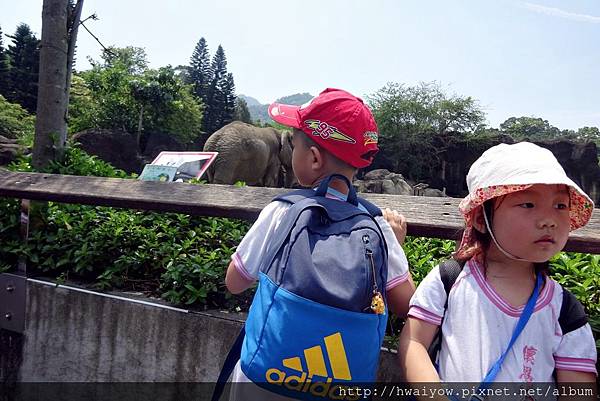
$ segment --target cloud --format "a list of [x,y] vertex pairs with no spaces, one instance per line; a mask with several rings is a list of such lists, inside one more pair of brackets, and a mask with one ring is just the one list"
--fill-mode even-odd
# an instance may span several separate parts
[[600,24],[600,17],[584,14],[573,13],[559,9],[560,8],[547,7],[536,4],[530,3],[524,3],[524,7],[532,11],[561,18],[584,22],[596,23]]

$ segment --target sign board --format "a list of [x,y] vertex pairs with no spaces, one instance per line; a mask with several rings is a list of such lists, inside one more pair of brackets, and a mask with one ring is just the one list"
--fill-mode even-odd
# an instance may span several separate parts
[[[185,181],[195,178],[201,178],[202,176],[216,157],[219,152],[183,152],[163,151],[153,160],[151,164],[145,166],[144,170],[138,178],[142,180],[164,180],[164,173],[169,178],[165,181],[174,181],[180,179]],[[145,171],[148,167],[148,172]]]
[[160,165],[146,164],[142,172],[139,176],[138,179],[146,181],[162,181],[169,182],[174,181],[177,171],[177,167],[173,166],[166,166]]

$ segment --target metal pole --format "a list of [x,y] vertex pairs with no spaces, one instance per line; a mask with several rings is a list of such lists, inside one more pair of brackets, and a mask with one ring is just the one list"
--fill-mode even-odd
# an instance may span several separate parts
[[[7,396],[16,384],[23,356],[26,304],[27,281],[26,272],[26,255],[19,255],[16,273],[0,273],[0,385],[3,389],[2,393]],[[27,243],[29,228],[30,200],[22,200],[20,214],[20,231],[22,242]]]

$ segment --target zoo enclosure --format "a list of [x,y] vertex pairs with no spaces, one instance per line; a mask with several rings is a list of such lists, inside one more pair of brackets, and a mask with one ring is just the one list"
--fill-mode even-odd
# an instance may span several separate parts
[[[127,179],[0,171],[0,197],[115,207],[206,216],[235,218],[254,220],[271,199],[286,190],[275,188],[251,187],[239,187],[223,185],[195,185],[142,181]],[[459,239],[462,229],[462,218],[458,211],[459,199],[375,194],[362,194],[365,198],[383,208],[387,207],[398,210],[406,216],[409,235],[450,239]],[[26,277],[23,265],[15,274],[0,274],[0,305],[4,305],[0,311],[0,326],[18,332],[23,332]],[[587,253],[600,254],[600,216],[596,213],[587,226],[571,234],[564,250]]]
[[[33,173],[17,173],[0,170],[0,197],[104,206],[155,211],[184,213],[192,215],[237,218],[252,220],[256,218],[262,209],[272,198],[287,190],[272,188],[224,186],[225,185],[196,185],[140,181],[128,179],[71,176]],[[400,210],[407,218],[409,235],[453,239],[461,237],[462,219],[458,212],[458,198],[433,198],[395,195],[363,194],[364,197],[380,206]],[[10,338],[23,340],[25,322],[28,281],[23,266],[14,274],[0,274],[0,327],[16,333]],[[596,213],[587,227],[571,234],[566,250],[600,254],[600,216]],[[23,349],[15,343],[8,350],[18,358]],[[8,373],[18,372],[17,365],[8,367]]]

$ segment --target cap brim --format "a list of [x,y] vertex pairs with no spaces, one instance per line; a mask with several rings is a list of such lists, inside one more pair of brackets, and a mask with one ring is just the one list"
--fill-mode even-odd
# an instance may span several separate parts
[[268,111],[270,117],[275,121],[286,126],[301,129],[301,123],[299,120],[299,116],[298,111],[300,108],[300,106],[287,105],[283,104],[274,103],[269,106]]

